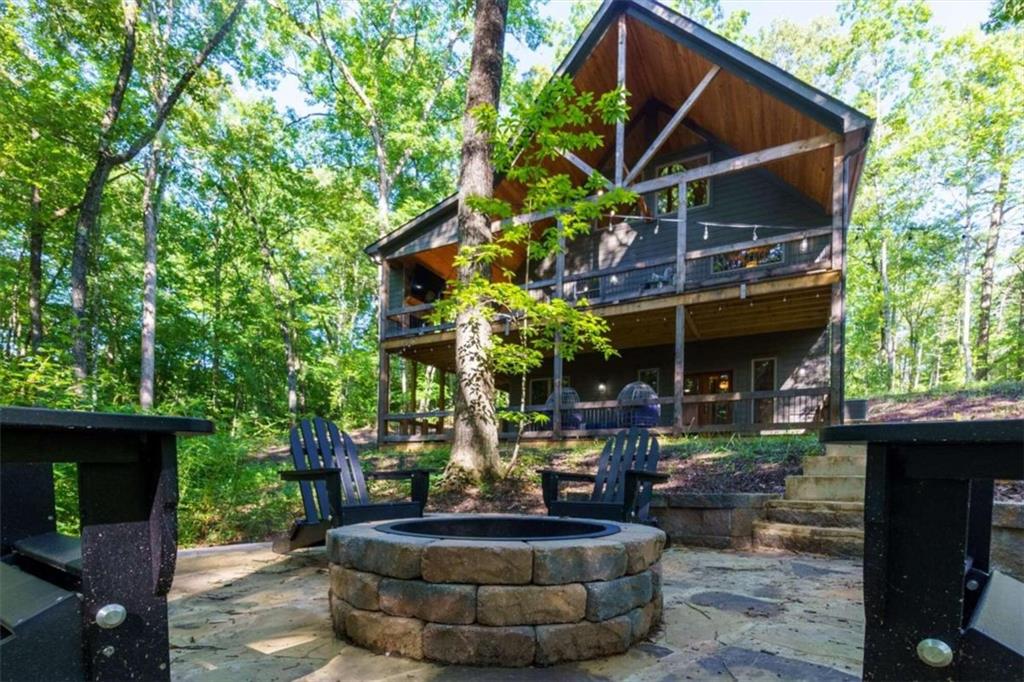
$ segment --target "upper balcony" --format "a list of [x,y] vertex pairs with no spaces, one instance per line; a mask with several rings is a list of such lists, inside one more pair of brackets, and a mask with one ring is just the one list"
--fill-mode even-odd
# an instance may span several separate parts
[[[677,266],[675,226],[664,220],[626,221],[595,232],[567,245],[564,270],[559,278],[558,268],[546,263],[537,263],[525,287],[545,298],[560,297],[570,301],[583,301],[599,311],[601,307],[645,299],[665,298],[665,306],[672,305],[671,295],[839,269],[832,259],[832,227],[789,229],[759,227],[753,240],[753,228],[696,223],[697,244],[686,251],[683,271]],[[436,299],[443,296],[447,280],[452,276],[450,255],[445,266],[440,253],[425,253],[389,263],[388,301],[381,338],[414,336],[449,329],[452,325],[435,325],[428,319]],[[742,234],[746,238],[736,242],[723,238],[703,240],[704,234]],[[522,268],[517,281],[527,281]]]

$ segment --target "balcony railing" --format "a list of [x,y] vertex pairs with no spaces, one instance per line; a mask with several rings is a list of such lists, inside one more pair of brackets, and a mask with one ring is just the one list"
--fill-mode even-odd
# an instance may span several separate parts
[[[748,432],[806,430],[815,430],[827,424],[827,387],[694,395],[686,395],[683,399],[683,433]],[[645,427],[661,433],[670,433],[674,424],[673,397],[659,397],[657,407],[648,402],[622,403],[614,400],[581,402],[561,410],[561,434],[570,437],[604,436],[631,426]],[[452,410],[435,410],[423,412],[389,413],[384,421],[390,425],[384,439],[394,442],[415,441],[440,441],[450,439]],[[543,405],[527,405],[526,411],[543,413],[549,418],[545,421],[528,425],[524,431],[527,438],[549,438],[554,434],[552,409]],[[501,431],[503,439],[515,437],[515,427],[505,422]]]
[[[686,258],[685,291],[716,287],[739,282],[748,282],[831,268],[831,228],[818,228],[704,249],[688,250]],[[598,270],[564,275],[561,295],[570,301],[586,300],[590,305],[604,304],[660,296],[677,292],[675,255],[666,255],[655,259],[621,264]],[[388,337],[416,335],[454,328],[451,324],[434,325],[426,318],[433,309],[432,303],[388,310],[383,336]],[[545,299],[559,295],[554,278],[530,283],[527,288],[536,296]]]

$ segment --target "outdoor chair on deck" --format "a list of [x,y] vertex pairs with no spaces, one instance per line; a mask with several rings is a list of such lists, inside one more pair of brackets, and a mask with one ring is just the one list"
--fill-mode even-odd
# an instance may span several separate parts
[[[290,431],[291,453],[295,470],[280,472],[281,479],[299,482],[305,516],[295,521],[289,533],[275,540],[272,546],[275,552],[282,553],[324,543],[328,528],[365,522],[422,516],[429,492],[429,471],[424,469],[368,472],[364,474],[359,461],[356,447],[351,438],[333,423],[317,417],[312,420],[304,420]],[[364,478],[383,480],[409,480],[411,484],[411,501],[371,503]]]
[[[632,428],[617,433],[606,442],[598,463],[596,474],[582,474],[545,469],[541,471],[543,498],[550,516],[569,516],[651,524],[656,524],[649,514],[653,484],[668,480],[668,475],[656,473],[660,449],[657,439],[644,429]],[[559,499],[559,487],[562,482],[593,482],[594,486],[589,500],[571,500]]]

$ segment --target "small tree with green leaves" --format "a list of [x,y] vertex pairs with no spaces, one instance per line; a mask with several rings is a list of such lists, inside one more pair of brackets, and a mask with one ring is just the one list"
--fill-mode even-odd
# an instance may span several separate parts
[[[503,221],[502,228],[491,242],[473,246],[462,245],[455,258],[456,268],[470,267],[477,274],[467,281],[452,280],[433,314],[435,323],[454,322],[460,311],[469,309],[486,310],[486,324],[504,324],[504,335],[494,335],[486,351],[486,372],[519,377],[522,397],[518,409],[503,410],[498,417],[517,425],[517,436],[507,474],[515,464],[522,434],[527,424],[546,421],[546,415],[526,412],[526,377],[533,370],[541,366],[545,353],[556,352],[567,361],[586,348],[607,357],[617,354],[607,338],[608,324],[603,318],[586,310],[587,300],[567,301],[556,291],[554,296],[536,295],[541,289],[530,289],[531,265],[564,249],[566,241],[587,234],[599,219],[636,202],[636,193],[612,186],[597,172],[578,185],[568,174],[552,172],[543,164],[567,151],[593,150],[603,145],[603,137],[589,129],[596,119],[609,126],[628,117],[627,94],[622,88],[597,96],[589,92],[577,92],[570,78],[553,79],[531,103],[514,107],[508,116],[500,116],[492,107],[481,107],[473,112],[493,140],[495,167],[507,180],[522,184],[527,190],[519,213],[551,212],[553,218],[536,224],[513,219],[516,210],[506,201],[495,198],[470,198],[474,209]],[[518,273],[505,265],[517,252],[524,253],[522,271]],[[481,273],[497,273],[492,279]]]

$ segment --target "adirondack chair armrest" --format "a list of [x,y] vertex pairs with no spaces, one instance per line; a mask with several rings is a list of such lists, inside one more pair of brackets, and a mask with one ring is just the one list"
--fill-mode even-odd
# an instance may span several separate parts
[[421,505],[421,509],[426,505],[429,493],[429,475],[434,472],[428,469],[408,469],[406,470],[376,471],[368,472],[364,474],[367,478],[381,480],[394,480],[409,479],[411,483],[411,499]]
[[371,471],[364,474],[366,478],[385,480],[393,480],[409,478],[416,476],[428,475],[432,473],[437,473],[433,470],[425,469],[409,469],[406,470]]
[[670,477],[668,474],[635,470],[630,469],[625,472],[625,480],[623,504],[627,514],[634,515],[641,487],[645,483],[657,484],[667,482]]
[[559,485],[561,481],[574,482],[594,482],[596,477],[592,474],[559,471],[551,469],[543,469],[538,471],[542,477],[542,492],[544,501],[547,506],[558,500],[559,492]]
[[585,482],[595,482],[595,475],[591,474],[561,471],[550,469],[542,469],[537,471],[543,476],[553,476],[562,481]]
[[280,478],[287,481],[310,481],[327,480],[340,474],[340,468],[314,468],[299,470],[281,471],[279,474]]
[[332,518],[332,526],[341,520],[341,492],[340,469],[335,467],[323,467],[299,470],[283,471],[279,472],[280,479],[287,481],[325,481],[328,500]]
[[640,482],[663,483],[670,479],[670,475],[663,473],[640,471],[632,470],[628,470],[624,473],[627,479],[633,478],[636,479]]

